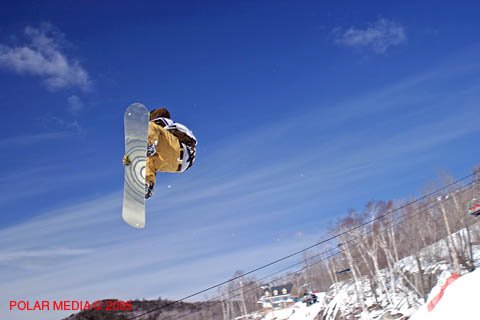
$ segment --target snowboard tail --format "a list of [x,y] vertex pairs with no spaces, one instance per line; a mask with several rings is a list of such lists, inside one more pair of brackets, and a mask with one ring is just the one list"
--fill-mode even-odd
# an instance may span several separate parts
[[125,167],[122,218],[128,224],[136,228],[144,228],[145,224],[145,193],[146,159],[149,114],[147,108],[143,105],[139,103],[134,103],[126,109],[124,118],[125,138],[125,153],[131,163]]

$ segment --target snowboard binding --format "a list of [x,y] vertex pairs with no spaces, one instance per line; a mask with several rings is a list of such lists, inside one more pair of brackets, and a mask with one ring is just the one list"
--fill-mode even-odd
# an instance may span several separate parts
[[131,164],[131,160],[129,158],[127,154],[126,153],[123,157],[122,162],[124,166],[129,166]]

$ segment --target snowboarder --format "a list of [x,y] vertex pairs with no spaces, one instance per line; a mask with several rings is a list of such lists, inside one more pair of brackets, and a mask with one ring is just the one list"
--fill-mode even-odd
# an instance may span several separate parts
[[[145,199],[149,199],[152,195],[156,180],[156,172],[168,172],[175,173],[184,172],[192,166],[195,160],[197,140],[191,131],[185,126],[171,120],[170,112],[165,108],[158,108],[150,111],[147,144],[146,174],[145,177]],[[131,163],[126,154],[123,159],[123,164],[127,166]]]

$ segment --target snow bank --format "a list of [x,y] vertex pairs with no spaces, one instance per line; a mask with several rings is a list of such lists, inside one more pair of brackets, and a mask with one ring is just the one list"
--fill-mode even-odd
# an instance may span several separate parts
[[[281,309],[272,310],[266,314],[262,320],[314,320],[316,316],[320,313],[324,306],[321,302],[314,303],[313,305],[308,306],[303,302],[298,302],[293,305],[289,307]],[[316,293],[318,301],[323,301],[325,294],[323,293]]]
[[428,302],[412,315],[411,320],[441,320],[464,319],[480,319],[478,304],[479,304],[477,294],[480,289],[480,269],[462,276],[445,287],[443,294],[438,302],[431,311],[428,311],[428,306],[431,301],[438,297],[441,291],[441,284],[434,288],[428,299]]

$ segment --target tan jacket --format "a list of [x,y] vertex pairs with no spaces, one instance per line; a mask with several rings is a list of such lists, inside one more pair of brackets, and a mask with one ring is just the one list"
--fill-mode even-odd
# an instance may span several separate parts
[[165,172],[173,172],[171,173],[183,172],[190,168],[193,164],[195,160],[197,140],[191,131],[185,126],[179,123],[175,123],[171,120],[167,118],[153,118],[151,114],[148,132],[148,144],[155,144],[157,152],[152,157],[147,157],[146,170],[146,181],[155,183],[156,171]]

